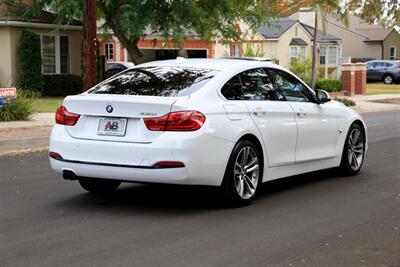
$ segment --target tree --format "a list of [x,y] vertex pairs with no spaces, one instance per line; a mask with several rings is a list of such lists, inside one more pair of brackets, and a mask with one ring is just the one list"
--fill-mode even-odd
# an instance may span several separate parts
[[[189,36],[195,36],[208,40],[215,38],[226,40],[240,40],[240,35],[235,26],[236,22],[241,20],[248,24],[251,30],[256,30],[259,25],[275,15],[274,9],[276,0],[184,0],[172,0],[168,1],[160,0],[97,0],[98,18],[104,19],[104,28],[111,29],[121,43],[127,50],[132,61],[136,64],[143,63],[143,57],[138,46],[138,41],[148,35],[154,34],[163,38],[168,43],[178,44]],[[82,18],[82,5],[80,0],[36,0],[33,5],[25,9],[24,16],[31,15],[45,8],[50,10],[56,14],[56,22],[61,24],[68,23],[74,19]]]
[[25,29],[22,33],[19,41],[18,52],[19,71],[18,80],[18,87],[25,90],[42,91],[43,81],[42,74],[41,70],[42,66],[41,49],[40,42],[40,36],[29,29]]
[[362,18],[365,22],[372,23],[378,23],[384,26],[391,27],[400,27],[400,1],[396,0],[370,0],[366,1],[354,0],[346,0],[345,5],[346,9],[356,14]]

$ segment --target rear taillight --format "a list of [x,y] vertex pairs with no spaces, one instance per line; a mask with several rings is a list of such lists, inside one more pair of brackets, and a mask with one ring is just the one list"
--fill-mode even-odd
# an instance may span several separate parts
[[51,151],[49,153],[49,157],[53,158],[54,159],[62,159],[62,157],[59,153]]
[[152,131],[195,131],[201,128],[204,123],[206,118],[201,112],[195,111],[181,111],[179,112],[172,112],[165,115],[161,117],[151,118],[144,118],[144,122],[147,128]]
[[77,122],[79,120],[80,116],[79,114],[72,113],[67,110],[65,106],[60,106],[57,110],[55,116],[55,120],[57,124],[72,126],[74,126]]

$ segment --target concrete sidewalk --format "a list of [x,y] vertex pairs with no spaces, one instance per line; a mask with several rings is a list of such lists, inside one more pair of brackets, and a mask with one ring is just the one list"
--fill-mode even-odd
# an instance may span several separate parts
[[30,121],[2,122],[0,122],[0,155],[27,152],[47,149],[49,142],[50,131],[54,124],[54,113],[37,113],[32,116]]
[[[379,95],[357,95],[353,97],[346,97],[356,102],[356,107],[351,107],[361,113],[368,112],[377,112],[391,110],[400,110],[400,94],[383,94]],[[385,100],[392,100],[397,103],[384,103]]]
[[[30,121],[4,122],[0,122],[0,155],[27,152],[47,149],[49,142],[49,137],[51,129],[54,124],[54,113],[38,113],[33,115]],[[375,112],[400,109],[400,94],[389,94],[385,95],[376,95],[364,96],[346,97],[356,102],[356,107],[352,108],[362,113],[365,112]],[[397,104],[384,103],[376,101],[388,100],[386,99],[398,99]]]

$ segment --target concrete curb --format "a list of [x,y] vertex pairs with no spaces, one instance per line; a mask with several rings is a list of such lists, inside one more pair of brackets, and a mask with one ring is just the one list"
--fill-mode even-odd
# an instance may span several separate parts
[[0,141],[0,156],[4,155],[13,154],[32,151],[38,151],[38,150],[42,151],[47,150],[47,149],[49,145],[49,137],[45,136],[47,137],[24,138],[25,139],[8,140]]

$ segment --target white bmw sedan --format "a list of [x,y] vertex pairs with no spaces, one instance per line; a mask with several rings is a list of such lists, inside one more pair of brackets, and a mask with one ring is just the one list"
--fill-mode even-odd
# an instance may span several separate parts
[[227,200],[238,205],[248,204],[254,198],[261,183],[275,179],[323,169],[337,167],[347,175],[355,175],[361,170],[367,146],[366,125],[358,113],[331,99],[326,91],[318,90],[314,91],[288,70],[268,62],[234,59],[178,59],[142,64],[113,76],[84,93],[66,98],[56,113],[56,123],[51,135],[49,156],[52,168],[66,179],[79,181],[83,188],[93,193],[105,193],[113,191],[123,182],[140,182],[219,186]]

